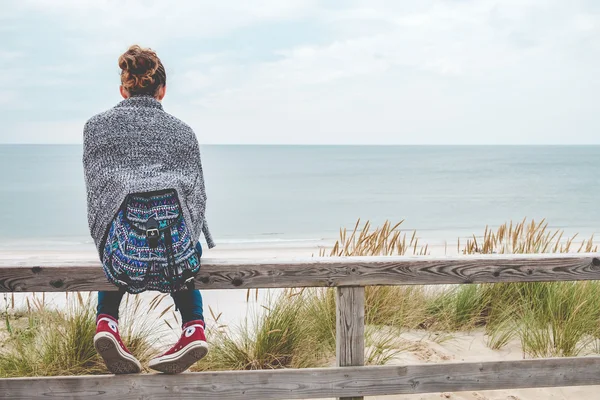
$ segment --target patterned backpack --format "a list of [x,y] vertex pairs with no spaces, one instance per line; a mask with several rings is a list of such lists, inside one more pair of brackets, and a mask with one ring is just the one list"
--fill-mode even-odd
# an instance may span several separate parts
[[194,279],[200,268],[200,254],[195,242],[191,236],[184,220],[181,206],[175,189],[163,191],[131,194],[127,197],[120,208],[109,229],[103,249],[103,267],[107,279],[121,290],[131,293],[138,293],[148,290],[157,290],[164,293],[170,293],[186,289],[193,289]]

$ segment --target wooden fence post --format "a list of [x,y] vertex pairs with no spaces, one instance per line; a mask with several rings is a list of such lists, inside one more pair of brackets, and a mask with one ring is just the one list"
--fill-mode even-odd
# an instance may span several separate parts
[[[337,366],[343,367],[348,366],[364,366],[364,344],[365,300],[365,287],[338,287],[336,290],[336,356]],[[340,400],[363,400],[362,396],[358,397],[344,397],[338,399]]]

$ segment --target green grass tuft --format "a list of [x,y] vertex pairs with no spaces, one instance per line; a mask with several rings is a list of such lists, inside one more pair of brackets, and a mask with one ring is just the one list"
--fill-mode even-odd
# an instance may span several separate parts
[[[4,340],[0,340],[1,351],[0,356],[0,377],[41,376],[104,374],[108,372],[101,358],[97,354],[92,342],[96,327],[95,319],[96,315],[95,304],[92,300],[93,296],[76,293],[67,299],[67,308],[63,310],[52,310],[45,307],[45,303],[34,295],[28,303],[28,310],[20,313],[24,317],[18,318],[6,312],[7,321],[10,321],[11,330],[6,332]],[[142,362],[146,362],[152,352],[150,339],[156,328],[155,323],[138,312],[135,317],[137,324],[127,324],[127,319],[132,319],[132,312],[140,307],[140,301],[137,297],[130,302],[131,308],[126,308],[119,326],[128,326],[122,333],[123,341],[138,357]]]

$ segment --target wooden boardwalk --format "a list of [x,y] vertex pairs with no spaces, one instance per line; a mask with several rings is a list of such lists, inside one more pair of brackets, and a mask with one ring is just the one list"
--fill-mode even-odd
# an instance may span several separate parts
[[[600,254],[506,255],[447,257],[380,257],[316,258],[289,260],[205,260],[196,282],[199,289],[226,289],[312,287],[337,287],[337,368],[187,373],[174,376],[155,374],[0,379],[0,398],[20,399],[43,398],[154,399],[291,399],[337,397],[344,399],[359,399],[368,395],[381,395],[564,386],[600,385],[600,357],[589,357],[473,363],[456,363],[392,366],[362,366],[364,362],[364,287],[372,285],[456,284],[494,282],[518,282],[600,280]],[[73,259],[50,261],[24,255],[0,255],[0,292],[49,292],[115,290],[113,286],[107,283],[98,262]]]

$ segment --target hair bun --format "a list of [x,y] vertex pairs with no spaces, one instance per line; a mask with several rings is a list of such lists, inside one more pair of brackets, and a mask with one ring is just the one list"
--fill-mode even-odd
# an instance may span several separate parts
[[163,65],[154,50],[141,48],[139,45],[133,45],[123,54],[119,57],[118,64],[122,71],[121,76],[122,86],[132,94],[155,94],[160,85],[166,84],[166,76]]

